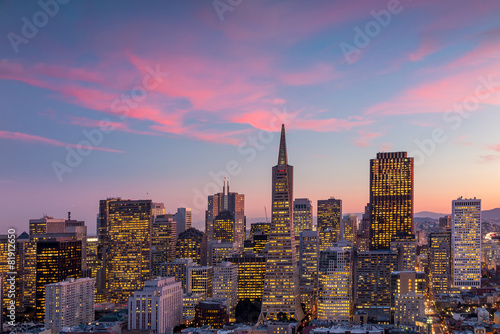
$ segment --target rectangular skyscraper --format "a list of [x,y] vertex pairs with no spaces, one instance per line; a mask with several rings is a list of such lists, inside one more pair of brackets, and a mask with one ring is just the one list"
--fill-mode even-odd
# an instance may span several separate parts
[[115,198],[100,201],[99,226],[99,241],[101,249],[100,254],[105,257],[102,261],[106,276],[106,288],[110,302],[122,304],[127,303],[129,297],[137,290],[141,289],[144,283],[150,278],[151,252],[152,214],[152,200],[124,200]]
[[129,313],[128,318],[128,330],[140,330],[158,333],[168,333],[172,331],[174,327],[179,325],[182,321],[182,314],[183,294],[180,282],[176,282],[174,277],[159,277],[156,279],[145,282],[144,288],[135,292],[129,299],[128,304]]
[[[232,232],[234,240],[230,242],[238,242],[238,247],[242,249],[245,238],[245,230],[244,199],[244,195],[229,191],[229,181],[224,180],[223,192],[208,196],[208,208],[206,212],[206,225],[205,230],[208,243],[213,240],[221,240],[221,238],[217,237],[217,227],[214,227],[214,220],[223,212],[227,211],[234,221],[232,229]],[[218,228],[220,231],[220,226]]]
[[53,238],[44,240],[38,241],[36,247],[36,298],[35,319],[38,321],[43,321],[45,310],[45,286],[49,284],[63,281],[67,278],[76,278],[81,277],[81,256],[82,242],[79,240],[72,240],[69,238]]
[[191,208],[178,208],[176,213],[173,215],[173,219],[176,223],[177,233],[177,235],[179,235],[183,232],[191,228],[192,222],[192,212]]
[[444,232],[438,232],[430,233],[429,238],[429,284],[430,292],[433,294],[445,293],[449,291],[451,286],[451,230],[448,229]]
[[299,245],[299,269],[300,285],[301,303],[305,305],[304,311],[313,315],[313,316],[317,313],[316,306],[318,286],[318,262],[319,246],[318,231],[306,230],[300,234]]
[[273,183],[272,194],[272,216],[270,236],[268,248],[262,307],[259,321],[285,319],[303,320],[303,311],[300,304],[299,289],[299,277],[298,273],[292,205],[293,197],[293,167],[288,165],[284,124],[282,127],[278,160],[278,164],[272,168]]
[[481,199],[466,199],[460,198],[452,202],[452,246],[453,260],[452,262],[453,286],[457,288],[465,288],[480,287],[481,283]]
[[95,304],[94,294],[95,278],[69,278],[64,281],[45,285],[45,292],[46,305],[45,314],[45,327],[51,329],[52,333],[60,333],[63,327],[77,326],[81,324],[87,324],[94,321],[94,302]]
[[332,197],[327,200],[318,200],[317,217],[317,229],[319,233],[320,245],[320,250],[322,251],[332,246],[336,242],[340,241],[341,235],[342,200]]
[[312,202],[307,198],[300,198],[294,200],[293,205],[293,214],[295,234],[296,238],[300,236],[301,232],[305,230],[313,230],[313,211]]
[[354,251],[351,243],[342,240],[326,250],[320,253],[319,266],[319,290],[318,313],[318,318],[323,320],[338,321],[350,321],[354,305],[353,290]]
[[370,230],[370,250],[379,250],[390,249],[390,243],[392,238],[397,232],[410,234],[414,233],[413,221],[414,203],[414,158],[408,157],[406,152],[391,152],[389,153],[378,153],[376,159],[372,159],[370,163],[370,205],[371,209]]

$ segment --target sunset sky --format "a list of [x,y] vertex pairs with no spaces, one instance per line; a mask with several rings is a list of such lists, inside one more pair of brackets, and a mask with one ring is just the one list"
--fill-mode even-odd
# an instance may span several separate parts
[[170,212],[181,206],[193,207],[195,227],[202,227],[207,195],[220,190],[215,185],[228,173],[232,190],[246,195],[246,217],[263,217],[271,201],[271,168],[277,161],[280,123],[286,123],[289,163],[295,167],[294,195],[316,201],[334,196],[343,200],[343,212],[362,212],[368,200],[369,160],[381,151],[408,151],[415,159],[415,211],[451,212],[451,201],[461,195],[483,199],[483,209],[500,208],[500,2],[496,1],[283,1],[262,0],[170,1],[45,1],[45,11],[38,2],[0,1],[0,85],[2,108],[0,115],[0,227],[27,230],[29,218],[40,218],[44,213],[61,219],[71,210],[73,218],[86,220],[90,234],[94,234],[99,200],[115,196],[164,202]]

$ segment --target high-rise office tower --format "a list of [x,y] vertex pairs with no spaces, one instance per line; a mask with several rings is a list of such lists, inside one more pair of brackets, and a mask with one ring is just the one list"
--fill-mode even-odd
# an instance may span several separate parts
[[414,204],[414,159],[407,156],[407,152],[391,152],[389,153],[378,153],[376,159],[370,160],[370,202],[371,210],[370,233],[370,250],[377,250],[390,249],[390,243],[393,236],[398,232],[414,234],[413,218]]
[[258,301],[262,299],[264,286],[264,280],[266,269],[266,256],[251,253],[249,254],[242,254],[234,255],[226,260],[237,265],[238,266],[237,295],[238,302],[248,299],[252,302]]
[[174,277],[158,277],[157,279],[146,281],[142,290],[135,291],[133,295],[129,297],[128,306],[128,330],[144,330],[156,333],[171,333],[173,328],[181,324],[182,318],[183,293],[180,282],[176,282]]
[[152,200],[123,200],[119,198],[111,198],[100,201],[99,224],[99,252],[105,273],[106,290],[110,302],[124,304],[128,302],[128,298],[137,290],[142,289],[144,282],[150,279],[152,219]]
[[365,211],[362,216],[355,243],[355,245],[359,251],[365,251],[369,250],[370,232],[371,207],[369,203],[365,207]]
[[95,303],[104,303],[108,300],[105,292],[105,272],[102,265],[101,256],[99,256],[100,247],[99,246],[99,241],[98,237],[94,236],[88,236],[87,239],[87,254],[86,258],[87,268],[89,273],[89,277],[95,278]]
[[263,234],[268,235],[270,234],[271,228],[271,223],[263,222],[257,222],[251,224],[250,235],[251,238],[253,236],[255,232],[260,231],[262,231]]
[[320,243],[320,251],[325,250],[341,239],[341,234],[342,200],[332,197],[327,200],[318,200],[317,217],[317,229],[319,233]]
[[449,215],[439,218],[439,226],[442,227],[447,228],[451,228],[452,224],[452,216],[450,215]]
[[177,234],[178,236],[185,231],[191,228],[192,226],[192,213],[191,208],[178,208],[176,213],[173,215],[173,219],[176,223],[177,230]]
[[195,309],[198,304],[202,301],[206,299],[206,297],[204,293],[184,293],[183,296],[183,316],[186,317],[195,317]]
[[470,199],[460,198],[452,202],[452,249],[453,259],[452,263],[453,287],[464,289],[464,288],[481,287],[481,199]]
[[397,270],[397,252],[389,250],[381,250],[377,251],[368,251],[358,252],[355,280],[356,288],[356,299],[355,304],[357,309],[366,311],[369,318],[377,319],[377,321],[389,322],[391,315],[390,309],[391,303],[390,286],[391,288],[391,273]]
[[201,264],[201,252],[203,247],[204,239],[204,233],[194,228],[189,228],[180,234],[177,239],[176,248],[176,258],[190,258],[198,264]]
[[398,255],[398,271],[410,271],[415,270],[416,266],[416,244],[415,235],[406,233],[397,233],[392,237],[390,245],[390,249],[397,251]]
[[215,240],[232,243],[236,241],[237,238],[236,233],[236,227],[235,220],[230,211],[224,210],[219,213],[213,220],[212,225],[213,223],[213,239],[209,241]]
[[82,249],[82,242],[79,240],[71,240],[71,238],[55,238],[51,239],[39,240],[36,247],[36,267],[35,320],[42,322],[45,314],[45,286],[52,283],[57,283],[63,281],[68,278],[77,278],[81,277]]
[[357,232],[358,218],[356,215],[352,214],[348,215],[345,215],[342,220],[342,230],[343,228],[342,235],[343,239],[354,244],[355,244],[357,236]]
[[84,221],[82,221],[71,219],[71,212],[68,212],[68,219],[55,219],[50,216],[45,216],[39,219],[30,219],[29,223],[30,225],[30,239],[36,242],[38,240],[58,238],[70,238],[74,240],[80,240],[82,243],[82,269],[85,275],[90,275],[90,273],[86,272],[86,264],[87,228]]
[[425,318],[425,304],[424,295],[416,293],[412,291],[405,294],[400,294],[396,295],[395,302],[394,319],[393,323],[399,326],[415,326],[415,321],[420,318]]
[[[404,307],[406,302],[413,306],[415,300],[421,300],[423,302],[426,289],[426,274],[422,272],[413,271],[396,271],[391,273],[391,285],[390,289],[391,297],[391,312],[393,320],[398,320],[400,324],[402,319],[394,319],[394,316],[398,305]],[[421,313],[425,313],[423,308],[416,313],[412,315],[412,318],[418,317]],[[399,297],[403,299],[398,303],[397,301]],[[406,295],[413,293],[411,298]]]
[[197,266],[193,267],[187,267],[187,289],[188,293],[203,293],[206,298],[212,297],[213,293],[213,267],[209,266]]
[[[223,192],[208,196],[208,208],[206,212],[206,222],[205,231],[208,242],[214,240],[221,240],[219,235],[213,235],[217,232],[217,228],[213,221],[225,211],[229,212],[224,215],[224,219],[229,219],[229,216],[232,217],[233,225],[231,228],[234,240],[230,241],[238,243],[238,247],[242,249],[245,238],[246,224],[246,219],[244,213],[244,195],[229,191],[229,180],[224,179]],[[218,218],[223,218],[222,216]]]
[[167,262],[162,264],[160,273],[162,277],[175,277],[176,281],[181,282],[181,286],[184,293],[187,293],[188,281],[188,268],[197,266],[196,264],[192,259],[188,258],[177,258],[171,262]]
[[301,232],[305,230],[313,230],[313,211],[312,202],[307,198],[300,198],[294,200],[293,205],[293,214],[295,234],[296,237],[300,236]]
[[282,127],[278,160],[278,164],[272,168],[273,183],[272,192],[272,216],[270,236],[268,247],[262,306],[260,318],[261,321],[278,319],[278,315],[282,318],[302,320],[303,312],[300,302],[299,289],[299,277],[298,273],[292,208],[293,192],[293,167],[288,165],[285,132],[284,124]]
[[94,306],[95,278],[68,278],[64,281],[45,285],[45,328],[50,329],[52,333],[60,333],[63,327],[68,327],[77,326],[81,324],[87,324],[94,321]]
[[260,222],[255,223],[251,223],[250,236],[253,243],[253,251],[256,253],[265,253],[265,248],[269,241],[270,227],[270,223]]
[[311,315],[315,316],[317,312],[317,302],[318,280],[318,262],[319,244],[318,231],[305,230],[300,234],[299,251],[299,266],[300,288],[301,304],[305,304],[305,311]]
[[208,259],[207,264],[210,266],[216,266],[222,262],[227,258],[232,256],[238,249],[237,243],[221,242],[218,240],[214,240],[209,242],[208,247]]
[[227,299],[229,307],[228,308],[230,321],[235,321],[235,310],[237,302],[237,283],[238,265],[228,262],[222,262],[213,268],[213,297],[218,298]]
[[266,251],[266,247],[269,241],[269,235],[260,230],[259,230],[255,232],[251,238],[252,246],[253,248],[253,252],[258,253],[265,253]]
[[170,262],[174,260],[176,256],[176,250],[177,234],[176,223],[173,219],[172,215],[168,214],[164,215],[158,215],[154,220],[152,227],[152,260],[151,269],[153,278],[159,275],[162,262]]
[[165,215],[165,207],[164,203],[153,203],[152,206],[152,213],[153,221],[157,216],[164,215]]
[[333,321],[349,321],[352,315],[354,302],[353,293],[353,277],[354,255],[352,244],[342,240],[338,243],[336,243],[331,247],[320,253],[319,266],[319,286],[318,319]]

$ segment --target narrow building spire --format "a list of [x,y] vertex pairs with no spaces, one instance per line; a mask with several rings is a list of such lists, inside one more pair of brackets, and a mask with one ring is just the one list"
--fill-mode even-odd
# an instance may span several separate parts
[[285,127],[283,123],[282,125],[281,132],[281,136],[280,143],[278,161],[278,165],[286,165],[288,164],[287,155],[286,142],[285,131]]

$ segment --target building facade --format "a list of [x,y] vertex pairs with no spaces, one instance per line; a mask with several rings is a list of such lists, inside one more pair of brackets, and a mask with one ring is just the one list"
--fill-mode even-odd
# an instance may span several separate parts
[[414,234],[413,218],[414,206],[414,158],[408,157],[406,152],[390,152],[388,153],[378,153],[376,159],[370,160],[370,204],[371,208],[370,231],[370,250],[379,250],[390,249],[390,243],[394,235],[399,232]]
[[45,286],[45,327],[55,334],[60,333],[63,327],[77,326],[83,324],[88,324],[94,321],[95,285],[95,278],[69,278],[62,282],[49,284]]
[[326,250],[320,252],[319,269],[319,289],[318,312],[318,318],[323,320],[336,321],[351,321],[354,303],[353,292],[353,277],[354,255],[352,244],[342,240]]
[[134,292],[133,296],[129,297],[128,306],[128,330],[146,330],[152,333],[168,333],[176,326],[180,325],[182,321],[183,293],[181,283],[176,281],[174,277],[158,277],[157,279],[146,281],[144,285],[143,289]]
[[341,239],[341,229],[342,207],[342,200],[332,197],[327,200],[318,200],[317,209],[317,229],[319,233],[320,243],[320,251],[326,250]]
[[297,237],[305,230],[313,230],[313,209],[312,202],[307,198],[300,198],[294,200],[293,205],[293,216],[294,222],[295,236]]
[[468,289],[481,286],[481,199],[468,199],[460,198],[452,202],[452,249],[453,259],[452,264],[453,286],[462,289]]
[[105,273],[105,287],[108,301],[119,304],[126,304],[130,296],[137,290],[141,289],[146,281],[150,279],[151,273],[151,246],[152,224],[152,200],[123,200],[119,198],[110,198],[100,201],[100,208],[98,226],[98,234],[100,249],[99,253]]
[[303,319],[303,312],[300,304],[299,285],[299,276],[297,262],[292,204],[293,198],[293,167],[288,164],[284,124],[282,126],[278,162],[272,169],[273,182],[272,187],[272,216],[270,236],[268,248],[262,305],[260,320],[277,320],[279,316],[283,318],[299,320]]
[[239,248],[243,249],[243,243],[245,239],[246,224],[246,220],[244,212],[244,195],[229,191],[229,180],[224,179],[223,188],[223,192],[208,196],[208,208],[206,212],[205,227],[205,231],[208,242],[215,240],[223,240],[213,233],[217,233],[214,225],[214,221],[224,210],[229,212],[225,215],[232,217],[232,224],[231,228],[233,240],[228,242],[236,242]]
[[176,258],[190,258],[198,264],[202,264],[202,249],[204,249],[205,237],[203,232],[198,230],[194,228],[190,228],[179,234],[176,245]]
[[237,289],[238,269],[237,265],[229,262],[222,262],[213,268],[213,298],[227,299],[228,309],[230,321],[235,321],[235,310],[237,302]]

